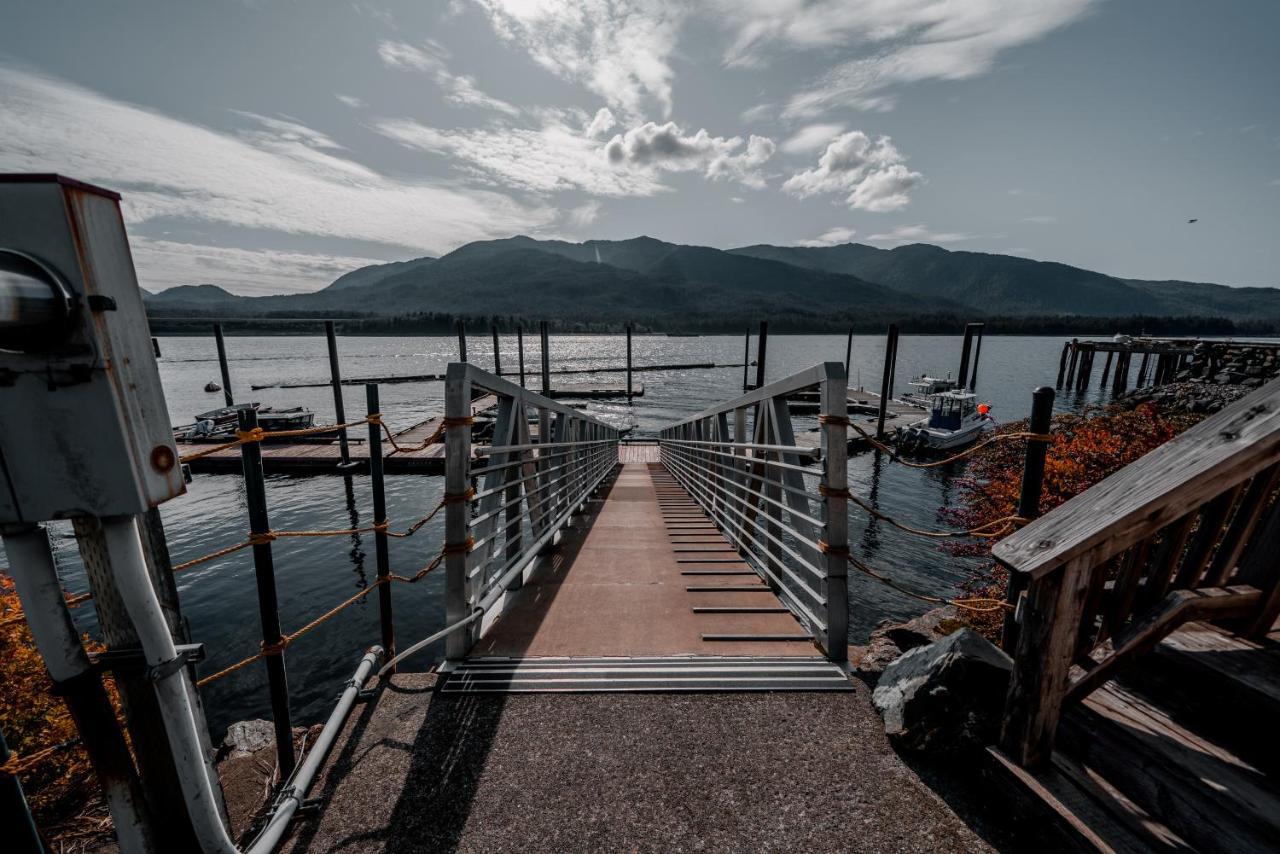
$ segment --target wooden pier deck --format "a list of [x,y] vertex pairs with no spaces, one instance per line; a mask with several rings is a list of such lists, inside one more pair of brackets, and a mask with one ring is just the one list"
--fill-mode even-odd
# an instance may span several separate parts
[[[848,408],[848,417],[867,433],[874,435],[878,427],[879,395],[865,390],[849,388],[847,392]],[[926,417],[927,413],[924,409],[891,399],[886,407],[885,434],[891,436],[898,428],[909,426]],[[817,414],[817,401],[810,395],[798,395],[789,400],[788,407],[793,414]],[[871,450],[872,446],[865,436],[851,426],[846,429],[847,447],[850,452],[863,452]],[[796,433],[796,444],[808,447],[817,447],[820,443],[820,432],[818,428]]]
[[[341,462],[340,445],[336,438],[323,435],[310,441],[262,442],[262,459],[265,474],[335,474]],[[441,474],[444,469],[444,444],[439,442],[419,448],[439,427],[443,417],[434,417],[393,433],[395,443],[407,449],[399,452],[384,435],[382,443],[384,471],[388,474]],[[242,469],[241,453],[239,447],[231,447],[186,463],[194,473],[240,473]],[[369,448],[366,431],[361,427],[349,428],[349,455],[357,470],[368,470]],[[473,415],[492,410],[498,401],[492,394],[474,400],[472,407]],[[198,442],[178,443],[179,453],[199,450],[203,444]]]

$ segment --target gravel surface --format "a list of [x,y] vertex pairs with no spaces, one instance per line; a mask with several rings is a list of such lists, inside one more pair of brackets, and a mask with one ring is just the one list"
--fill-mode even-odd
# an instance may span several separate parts
[[399,675],[350,722],[312,796],[324,798],[323,810],[299,821],[285,852],[378,852],[777,851],[991,851],[890,749],[862,684],[855,693],[653,695],[635,694],[436,696],[432,676]]

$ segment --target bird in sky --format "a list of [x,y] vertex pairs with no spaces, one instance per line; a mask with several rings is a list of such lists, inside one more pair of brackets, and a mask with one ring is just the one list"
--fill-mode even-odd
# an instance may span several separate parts
[[1190,224],[1197,223],[1199,219],[1195,218],[1194,218],[1187,220],[1188,224]]

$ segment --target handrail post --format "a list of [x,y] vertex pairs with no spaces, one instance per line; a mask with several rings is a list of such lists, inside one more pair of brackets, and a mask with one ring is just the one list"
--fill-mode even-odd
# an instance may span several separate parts
[[229,370],[222,325],[218,323],[214,323],[213,328],[224,394],[225,405],[229,407],[235,405],[230,381]]
[[[346,419],[334,321],[325,321],[325,329],[333,392],[336,424],[344,424]],[[340,456],[339,468],[349,468],[351,463],[347,429],[343,428],[338,432]]]
[[[369,467],[373,496],[375,545],[380,622],[382,645],[388,661],[395,658],[396,648],[391,594],[385,492],[384,463],[382,451],[382,425],[370,420],[368,427],[369,455]],[[366,385],[367,414],[372,418],[380,415],[379,386],[371,383]],[[389,672],[396,672],[393,665]]]
[[[1017,513],[1021,517],[1029,520],[1039,517],[1045,464],[1049,441],[1033,438],[1028,440],[1025,456],[1020,496]],[[1027,586],[1026,576],[1017,572],[1010,572],[1008,580],[1006,602],[1015,609],[1007,611],[1004,620],[1001,638],[1001,647],[1011,655],[1017,648],[1018,627],[1016,612],[1018,602]],[[1043,385],[1033,391],[1033,402],[1029,431],[1036,434],[1047,435],[1051,429],[1055,390]]]
[[[252,546],[254,560],[264,657],[267,672],[280,776],[282,780],[288,778],[296,765],[282,635],[281,631],[271,542],[266,537],[270,532],[260,441],[247,441],[240,445],[251,535],[256,540]],[[256,410],[250,408],[239,411],[239,427],[242,432],[254,431],[258,426]]]
[[[450,420],[445,432],[445,496],[461,496],[467,491],[471,449],[471,427],[465,421],[471,414],[471,381],[465,364],[456,363],[448,365],[445,384],[445,418]],[[446,625],[451,625],[469,616],[473,606],[471,586],[468,576],[468,552],[463,549],[468,537],[469,504],[463,501],[448,501],[445,508]],[[464,629],[450,633],[446,641],[446,658],[453,660],[463,658],[470,649],[479,628],[474,621]]]
[[825,556],[826,636],[824,643],[828,657],[833,661],[842,662],[847,660],[848,634],[847,552],[848,548],[848,517],[845,493],[848,488],[847,463],[847,434],[842,422],[847,416],[847,374],[833,369],[821,383],[822,412],[826,417],[822,429],[823,474],[822,481],[826,494],[822,502],[823,540],[827,545]]

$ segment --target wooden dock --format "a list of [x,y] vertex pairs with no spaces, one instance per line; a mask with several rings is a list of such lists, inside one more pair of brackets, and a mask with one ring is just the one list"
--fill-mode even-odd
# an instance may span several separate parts
[[[382,444],[384,472],[388,474],[419,474],[438,475],[444,472],[444,442],[438,442],[421,447],[439,428],[443,417],[434,417],[393,433],[395,445],[384,437]],[[304,441],[262,442],[263,467],[266,474],[337,474],[341,463],[340,444],[336,438],[322,436]],[[241,450],[237,447],[231,447],[191,461],[188,465],[193,473],[242,473]],[[349,428],[349,456],[355,473],[368,471],[369,447],[365,430],[361,427]],[[472,402],[472,412],[476,415],[492,410],[498,403],[495,395],[487,395]],[[203,445],[217,443],[179,442],[179,453],[198,451]],[[396,449],[395,444],[407,449],[402,451]]]
[[[877,431],[880,396],[873,392],[853,388],[847,390],[848,418],[869,434],[874,435]],[[890,437],[898,428],[909,426],[924,418],[928,414],[924,409],[899,402],[891,399],[887,404],[884,426],[885,434]],[[801,393],[788,398],[788,409],[794,414],[817,414],[817,397],[809,393]],[[866,437],[852,426],[846,429],[848,451],[857,453],[869,451],[873,447]],[[796,444],[808,447],[817,447],[820,443],[820,427],[797,433]]]

